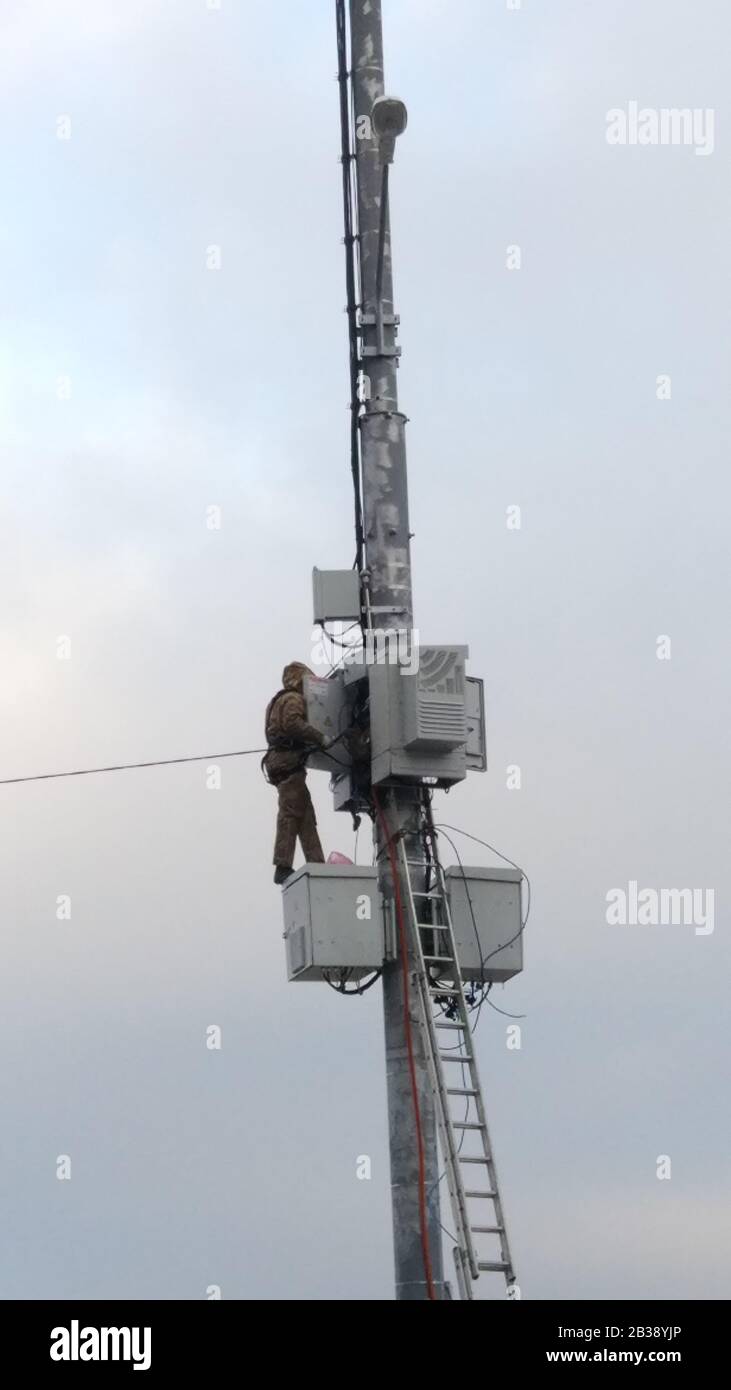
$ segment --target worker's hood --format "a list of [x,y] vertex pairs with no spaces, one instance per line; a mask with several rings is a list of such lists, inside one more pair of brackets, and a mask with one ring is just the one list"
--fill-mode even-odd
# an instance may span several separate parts
[[303,682],[305,675],[313,676],[314,673],[305,665],[299,662],[294,662],[287,665],[283,671],[282,684],[284,690],[301,692],[303,688]]

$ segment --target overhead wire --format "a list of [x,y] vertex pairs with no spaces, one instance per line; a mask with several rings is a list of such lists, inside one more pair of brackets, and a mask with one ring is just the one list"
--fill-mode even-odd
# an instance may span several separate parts
[[0,779],[0,785],[6,785],[45,780],[50,780],[126,770],[172,765],[202,761],[213,762],[227,758],[251,756],[268,752],[267,748],[256,748],[205,755],[196,755],[166,759],[150,760],[124,764],[77,769],[62,772],[46,773]]
[[[165,766],[177,765],[202,761],[211,763],[228,758],[252,756],[269,752],[269,747],[261,747],[202,755],[192,755],[181,757],[141,761],[124,764],[107,765],[89,768],[72,769],[67,771],[36,774],[7,778],[0,778],[0,786],[46,780],[52,780],[120,771]],[[338,765],[344,767],[350,766],[330,752],[329,748],[324,748],[314,745],[312,751],[318,751]],[[332,743],[338,742],[344,735],[339,735]]]

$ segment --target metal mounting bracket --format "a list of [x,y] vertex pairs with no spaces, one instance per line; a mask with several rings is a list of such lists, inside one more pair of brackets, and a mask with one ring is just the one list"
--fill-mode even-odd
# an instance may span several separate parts
[[387,346],[380,347],[376,346],[361,346],[361,358],[388,357],[400,357],[402,350],[400,346],[387,347]]
[[[368,327],[375,326],[378,321],[378,316],[373,312],[361,310],[358,315],[358,327]],[[380,319],[385,326],[394,327],[400,326],[400,316],[396,314],[384,314]]]

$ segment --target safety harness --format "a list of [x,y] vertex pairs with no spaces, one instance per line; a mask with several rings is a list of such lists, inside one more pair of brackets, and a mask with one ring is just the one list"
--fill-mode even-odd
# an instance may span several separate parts
[[[266,781],[276,788],[280,783],[304,769],[309,755],[315,745],[304,744],[299,740],[283,735],[269,735],[268,726],[273,710],[281,697],[292,692],[283,688],[273,697],[268,706],[265,732],[268,748],[261,762],[261,769]],[[285,771],[280,775],[272,778],[267,766],[267,760],[269,753],[274,751],[279,752],[301,752],[301,757],[295,766]]]

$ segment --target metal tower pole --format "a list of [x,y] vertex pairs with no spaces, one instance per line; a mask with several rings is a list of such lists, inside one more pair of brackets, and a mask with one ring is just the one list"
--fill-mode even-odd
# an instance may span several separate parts
[[[384,75],[381,0],[350,0],[351,61],[356,128],[356,167],[363,348],[370,389],[360,421],[365,552],[373,628],[413,630],[413,620],[404,417],[398,410],[390,228],[385,221],[385,250],[379,267],[382,181],[382,164],[377,137],[368,127],[374,100],[384,95]],[[392,1200],[397,1300],[424,1300],[429,1297],[420,1216],[418,1133],[406,1041],[402,965],[394,961],[383,968],[383,989]],[[435,1112],[412,990],[411,1027],[424,1158],[428,1240],[434,1297],[445,1298],[439,1213],[439,1176]],[[420,789],[403,787],[381,797],[387,808],[392,830],[399,826],[405,832],[408,858],[423,861],[423,848],[417,832],[420,808]],[[394,894],[383,827],[377,822],[376,831],[381,892],[390,900]],[[379,328],[379,297],[383,318]]]

